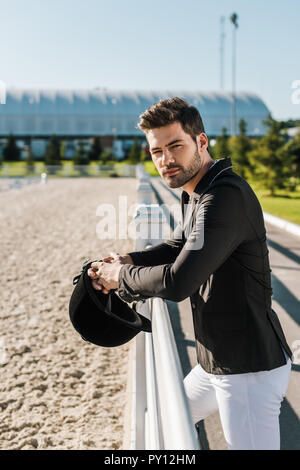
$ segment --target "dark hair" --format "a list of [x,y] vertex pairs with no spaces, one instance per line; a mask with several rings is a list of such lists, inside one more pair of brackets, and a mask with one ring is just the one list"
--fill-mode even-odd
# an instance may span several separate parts
[[184,131],[192,137],[195,142],[196,140],[196,136],[204,132],[204,128],[201,116],[197,108],[191,105],[186,101],[178,97],[160,100],[149,107],[141,116],[137,127],[145,133],[152,129],[162,127],[177,122],[181,124]]

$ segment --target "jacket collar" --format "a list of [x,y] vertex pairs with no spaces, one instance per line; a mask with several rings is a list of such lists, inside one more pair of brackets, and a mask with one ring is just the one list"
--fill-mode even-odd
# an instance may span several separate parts
[[[225,174],[232,173],[232,169],[233,165],[230,157],[226,157],[221,159],[216,160],[215,164],[209,169],[197,184],[192,194],[191,193],[191,198],[199,198],[206,188],[212,184],[215,179],[220,175]],[[189,196],[187,192],[183,190],[182,193],[184,199],[189,199]]]

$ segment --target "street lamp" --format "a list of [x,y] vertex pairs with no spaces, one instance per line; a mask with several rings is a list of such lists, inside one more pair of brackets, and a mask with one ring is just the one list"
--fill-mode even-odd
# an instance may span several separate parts
[[113,122],[114,128],[113,126],[112,130],[114,137],[113,149],[114,157],[115,157],[117,137],[117,121],[116,110],[117,100],[116,98],[112,98],[111,101],[113,105]]
[[232,103],[231,126],[231,135],[235,136],[236,124],[236,89],[236,31],[238,27],[238,22],[237,24],[238,16],[236,13],[233,13],[230,18],[231,21],[233,25],[232,46]]
[[225,22],[225,17],[223,16],[221,16],[220,21],[220,89],[223,90],[224,90],[224,46],[225,34],[224,30]]

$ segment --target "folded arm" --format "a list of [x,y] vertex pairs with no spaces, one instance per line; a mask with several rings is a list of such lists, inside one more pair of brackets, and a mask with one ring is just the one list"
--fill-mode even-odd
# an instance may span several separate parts
[[166,264],[170,264],[174,262],[179,254],[184,244],[182,226],[180,222],[176,227],[170,239],[141,251],[132,252],[128,253],[131,257],[135,266],[154,266]]
[[159,297],[178,302],[190,296],[205,282],[209,275],[216,271],[242,242],[247,232],[247,221],[244,210],[242,197],[238,189],[228,186],[224,186],[210,190],[200,204],[196,205],[196,222],[191,233],[174,260],[170,255],[169,262],[154,266],[141,266],[123,265],[119,273],[119,294],[122,299],[128,302],[154,297]]

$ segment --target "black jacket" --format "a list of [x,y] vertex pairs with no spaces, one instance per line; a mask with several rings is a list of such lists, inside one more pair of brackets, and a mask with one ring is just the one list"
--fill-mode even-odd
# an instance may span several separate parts
[[190,296],[193,318],[198,362],[208,373],[219,374],[233,374],[269,370],[286,364],[281,344],[291,358],[292,353],[287,343],[278,318],[271,306],[272,290],[268,250],[266,242],[266,233],[262,210],[257,197],[247,182],[233,171],[230,158],[224,158],[217,161],[198,183],[191,197],[183,190],[181,195],[182,221],[175,229],[171,239],[143,251],[130,253],[135,265],[125,264],[120,271],[118,292],[121,298],[128,302],[154,297],[159,297],[178,302]]

